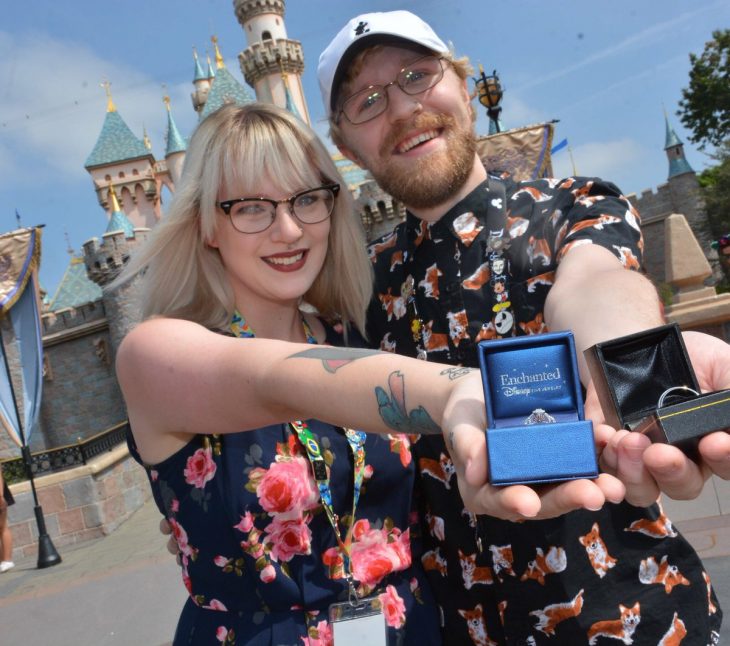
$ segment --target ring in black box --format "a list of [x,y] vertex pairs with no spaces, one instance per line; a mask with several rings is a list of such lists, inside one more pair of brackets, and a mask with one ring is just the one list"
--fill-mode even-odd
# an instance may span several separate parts
[[486,431],[490,482],[495,485],[550,483],[580,478],[594,478],[598,475],[592,423],[584,418],[583,403],[573,337],[569,331],[480,342],[478,352],[484,388],[488,427]]
[[706,433],[730,427],[730,389],[702,395],[678,325],[671,324],[596,344],[585,351],[585,357],[607,423],[615,428],[624,428],[645,434],[654,442],[668,443],[676,446],[692,457],[697,457],[697,443]]

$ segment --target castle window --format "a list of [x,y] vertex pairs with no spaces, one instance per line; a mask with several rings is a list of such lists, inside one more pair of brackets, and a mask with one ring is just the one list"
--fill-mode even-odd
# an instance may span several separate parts
[[262,40],[273,40],[269,31],[265,31],[263,32],[262,33]]
[[111,180],[111,175],[107,174],[106,176],[105,174],[105,179],[107,182]]
[[125,173],[122,171],[120,171],[119,174],[119,178],[123,178],[125,177]]
[[135,176],[139,175],[139,171],[135,168],[134,170],[133,168],[132,174]]

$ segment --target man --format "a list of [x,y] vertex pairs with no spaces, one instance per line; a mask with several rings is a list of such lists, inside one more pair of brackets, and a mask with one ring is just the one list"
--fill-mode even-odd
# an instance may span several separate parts
[[[333,138],[343,154],[369,171],[382,187],[408,208],[407,221],[370,246],[376,275],[375,299],[369,312],[370,340],[387,350],[465,366],[476,366],[476,344],[483,339],[571,328],[576,339],[582,379],[588,390],[587,409],[594,420],[604,468],[624,481],[628,500],[645,508],[602,503],[623,498],[609,475],[594,482],[576,481],[537,491],[519,486],[502,489],[486,486],[486,453],[483,438],[452,437],[447,448],[440,437],[421,438],[413,447],[421,469],[421,516],[424,523],[424,564],[443,613],[445,641],[450,644],[550,643],[583,644],[605,636],[628,643],[657,644],[665,635],[687,633],[689,643],[709,643],[718,636],[721,613],[698,557],[653,503],[661,489],[676,497],[696,497],[709,471],[730,477],[728,433],[716,433],[702,439],[702,466],[695,465],[672,446],[646,445],[646,439],[605,427],[581,352],[595,343],[664,323],[654,286],[638,272],[642,245],[637,213],[614,185],[597,179],[573,178],[516,184],[508,178],[488,177],[476,154],[473,111],[467,86],[468,62],[455,59],[431,27],[407,11],[364,14],[349,21],[320,56],[318,75]],[[685,339],[704,389],[730,387],[728,346],[711,337],[689,334]],[[449,461],[449,452],[458,472],[469,482],[459,493],[445,470],[435,467]],[[573,511],[554,520],[524,520]],[[478,520],[465,507],[489,515]]]

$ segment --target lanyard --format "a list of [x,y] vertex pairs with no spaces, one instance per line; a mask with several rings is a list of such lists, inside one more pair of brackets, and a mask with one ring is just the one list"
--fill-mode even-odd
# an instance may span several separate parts
[[[356,512],[365,471],[365,446],[366,434],[362,431],[357,431],[347,428],[343,429],[353,456],[354,467],[353,474],[353,500],[350,525],[344,539],[341,534],[338,515],[334,511],[329,475],[319,444],[304,421],[294,420],[289,425],[307,454],[320,495],[320,501],[335,535],[342,557],[346,580],[348,584],[350,601],[356,603],[358,599],[352,577],[350,551]],[[235,310],[230,326],[231,331],[238,337],[252,338],[256,335],[239,312]],[[301,321],[309,344],[316,344],[316,340],[310,327],[302,315]]]
[[355,521],[356,510],[360,495],[365,469],[365,455],[364,444],[367,435],[363,432],[345,428],[344,431],[354,460],[353,481],[353,500],[350,524],[344,539],[341,534],[338,515],[334,511],[328,471],[318,443],[305,423],[296,419],[289,424],[306,451],[320,495],[320,501],[335,535],[343,560],[343,566],[349,589],[350,601],[357,602],[357,595],[353,582],[350,557],[352,537]]

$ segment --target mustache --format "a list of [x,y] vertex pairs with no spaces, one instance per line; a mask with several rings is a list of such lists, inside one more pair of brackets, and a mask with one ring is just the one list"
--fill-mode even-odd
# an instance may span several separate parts
[[389,155],[398,143],[404,139],[408,133],[416,129],[438,129],[453,128],[455,125],[455,120],[451,115],[432,113],[422,113],[417,115],[412,119],[394,125],[387,134],[379,150],[379,155],[384,156]]

